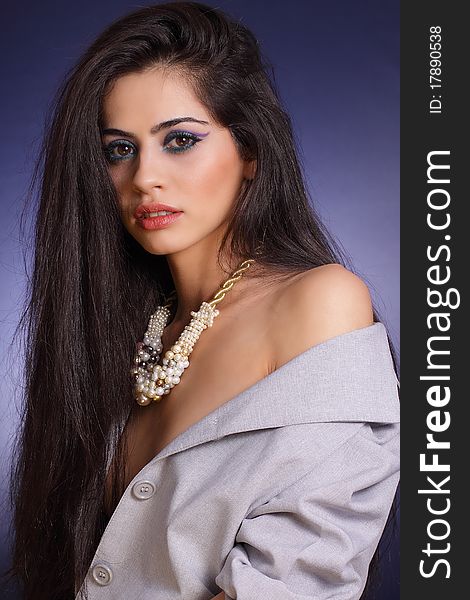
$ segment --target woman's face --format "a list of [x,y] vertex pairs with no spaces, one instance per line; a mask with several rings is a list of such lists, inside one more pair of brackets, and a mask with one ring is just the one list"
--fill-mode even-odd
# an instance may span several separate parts
[[[183,76],[156,69],[145,73],[128,74],[117,79],[104,100],[104,118],[102,136],[110,174],[119,196],[123,225],[144,249],[153,254],[172,254],[203,241],[210,242],[220,239],[225,230],[230,212],[243,181],[253,176],[253,164],[242,161],[228,129],[220,127],[211,120],[203,105],[199,102]],[[172,223],[162,228],[151,229],[151,219],[136,218],[135,211],[142,205],[147,208],[156,202],[168,205],[181,213]]]

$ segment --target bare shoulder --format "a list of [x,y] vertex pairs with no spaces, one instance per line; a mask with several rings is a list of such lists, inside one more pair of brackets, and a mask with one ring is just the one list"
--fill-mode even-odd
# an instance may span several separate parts
[[339,264],[330,264],[314,268],[303,273],[284,288],[276,300],[272,313],[274,320],[272,331],[273,366],[276,368],[307,349],[336,336],[371,325],[373,321],[372,303],[369,289],[365,282],[358,276]]

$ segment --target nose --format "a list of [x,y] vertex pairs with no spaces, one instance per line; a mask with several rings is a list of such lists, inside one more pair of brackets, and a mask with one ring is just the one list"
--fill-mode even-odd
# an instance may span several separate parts
[[133,184],[136,190],[148,195],[153,188],[162,186],[164,182],[164,169],[162,156],[158,156],[158,150],[150,145],[148,147],[140,149],[136,161],[136,167],[133,178]]

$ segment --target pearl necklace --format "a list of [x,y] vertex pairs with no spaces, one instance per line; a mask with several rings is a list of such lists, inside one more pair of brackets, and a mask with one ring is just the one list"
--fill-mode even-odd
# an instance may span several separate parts
[[173,387],[178,384],[184,371],[190,364],[189,358],[197,341],[204,330],[208,327],[212,327],[214,319],[220,313],[215,307],[241,278],[255,260],[249,259],[242,262],[227,280],[221,286],[210,302],[203,301],[198,311],[191,311],[192,318],[170,350],[166,351],[161,365],[158,361],[163,348],[161,338],[170,316],[170,308],[176,295],[176,290],[172,292],[163,306],[158,306],[156,312],[151,315],[144,339],[136,344],[135,365],[130,371],[134,379],[134,398],[140,406],[147,406],[153,401],[159,402],[164,395],[168,395]]

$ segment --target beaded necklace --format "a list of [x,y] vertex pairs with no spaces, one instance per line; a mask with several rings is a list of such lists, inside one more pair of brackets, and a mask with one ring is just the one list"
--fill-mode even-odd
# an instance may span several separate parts
[[210,302],[203,301],[198,311],[191,311],[192,318],[170,350],[166,351],[161,365],[159,363],[160,355],[163,350],[162,335],[171,313],[170,308],[176,298],[176,290],[173,291],[162,306],[158,306],[157,310],[151,316],[143,340],[136,344],[135,364],[131,370],[131,374],[134,379],[134,396],[137,403],[141,406],[147,406],[153,401],[159,402],[164,396],[169,394],[172,388],[178,384],[184,371],[190,364],[189,357],[203,330],[212,325],[219,312],[216,306],[242,277],[244,273],[255,260],[249,259],[242,262],[239,266],[221,286]]

